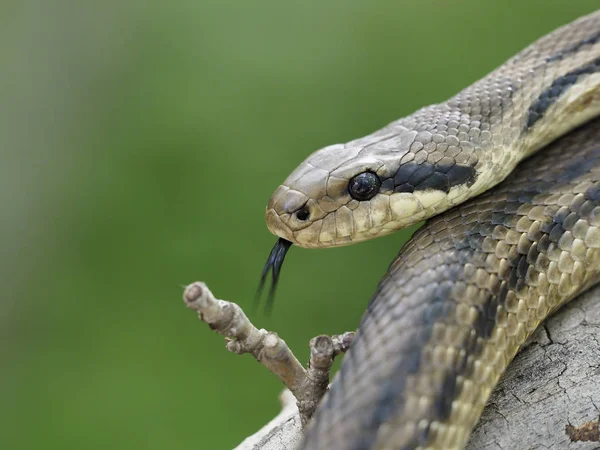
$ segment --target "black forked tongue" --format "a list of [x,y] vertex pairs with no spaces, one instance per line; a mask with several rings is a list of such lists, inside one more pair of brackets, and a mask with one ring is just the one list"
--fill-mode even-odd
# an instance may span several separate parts
[[281,238],[279,238],[273,248],[263,269],[258,289],[255,298],[254,304],[255,308],[259,304],[268,274],[272,269],[272,278],[265,308],[265,313],[269,315],[273,307],[275,293],[277,286],[282,265],[287,252],[293,243]]

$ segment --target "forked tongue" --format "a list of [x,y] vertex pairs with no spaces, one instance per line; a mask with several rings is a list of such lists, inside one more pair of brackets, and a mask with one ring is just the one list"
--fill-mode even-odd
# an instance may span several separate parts
[[293,243],[282,238],[279,238],[273,248],[263,269],[258,289],[254,301],[254,309],[256,309],[260,301],[267,277],[269,272],[272,271],[272,277],[265,308],[265,314],[269,315],[272,310],[274,303],[274,298],[281,270],[286,254]]

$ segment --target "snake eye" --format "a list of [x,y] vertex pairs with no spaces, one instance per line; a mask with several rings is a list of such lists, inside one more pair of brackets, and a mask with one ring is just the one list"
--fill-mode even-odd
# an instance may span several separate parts
[[305,207],[303,207],[297,211],[296,214],[297,219],[301,221],[304,221],[308,219],[310,214],[307,208]]
[[352,178],[349,183],[348,188],[350,195],[355,199],[360,201],[369,200],[377,194],[381,185],[381,181],[377,175],[371,172],[363,172]]

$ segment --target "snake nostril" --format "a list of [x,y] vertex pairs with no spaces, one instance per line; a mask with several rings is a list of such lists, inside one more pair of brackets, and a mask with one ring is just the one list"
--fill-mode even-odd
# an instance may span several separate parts
[[306,221],[309,217],[310,214],[307,208],[305,207],[303,207],[297,211],[296,214],[297,219],[301,221]]

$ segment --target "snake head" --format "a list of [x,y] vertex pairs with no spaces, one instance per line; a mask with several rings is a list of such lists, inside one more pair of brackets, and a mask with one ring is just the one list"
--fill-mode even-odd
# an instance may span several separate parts
[[272,233],[299,246],[308,248],[342,246],[385,235],[418,222],[452,206],[454,202],[474,179],[475,173],[474,167],[458,165],[452,158],[438,158],[434,161],[429,159],[427,153],[419,155],[423,146],[420,142],[423,138],[422,134],[395,124],[366,137],[349,143],[329,146],[315,152],[302,162],[274,192],[266,209],[266,224]]
[[[348,159],[349,150],[343,145],[335,145],[323,149],[314,154],[298,166],[280,186],[275,190],[267,207],[266,218],[268,228],[274,234],[303,247],[326,247],[343,245],[372,237],[370,233],[378,224],[372,222],[379,208],[385,211],[387,207],[388,196],[381,192],[381,178],[385,169],[380,161],[374,158]],[[340,165],[340,159],[345,162]]]

